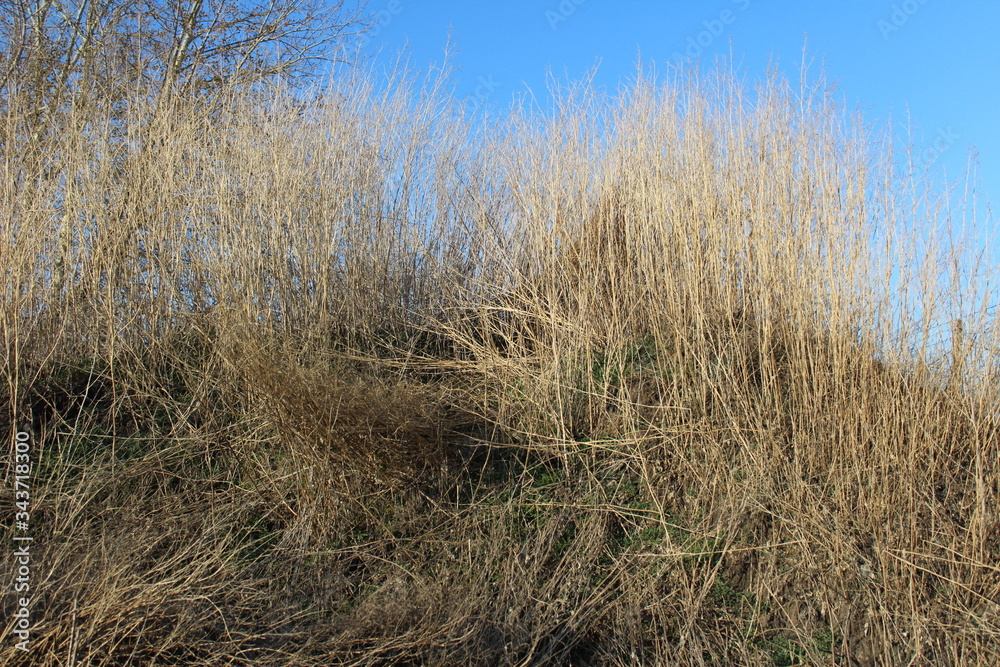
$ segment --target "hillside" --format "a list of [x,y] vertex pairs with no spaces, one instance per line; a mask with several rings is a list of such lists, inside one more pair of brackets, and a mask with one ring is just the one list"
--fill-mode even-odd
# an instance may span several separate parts
[[[976,272],[931,201],[905,187],[883,136],[837,106],[823,80],[802,92],[775,76],[750,87],[725,70],[661,81],[640,74],[615,98],[581,86],[558,92],[554,109],[516,108],[503,117],[467,116],[438,84],[402,78],[385,88],[360,68],[310,103],[284,93],[235,98],[219,108],[180,104],[166,117],[136,101],[125,116],[68,118],[63,129],[26,144],[16,104],[0,122],[5,157],[0,236],[2,368],[0,430],[11,444],[2,489],[3,543],[31,534],[30,653],[15,648],[17,596],[5,598],[0,662],[39,665],[594,665],[1000,664],[1000,413],[996,408],[997,324],[982,294],[990,272]],[[16,453],[30,457],[30,522],[15,527]],[[18,561],[4,557],[11,581]]]

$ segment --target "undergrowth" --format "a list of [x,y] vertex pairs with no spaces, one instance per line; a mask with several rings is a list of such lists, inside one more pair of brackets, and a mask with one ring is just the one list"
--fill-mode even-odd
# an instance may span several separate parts
[[[361,71],[347,72],[309,106],[283,96],[234,99],[227,109],[178,104],[168,125],[146,125],[142,99],[112,123],[91,117],[23,152],[17,104],[4,116],[0,330],[4,343],[1,426],[12,452],[16,430],[31,440],[32,628],[28,655],[13,647],[13,596],[3,602],[3,664],[61,665],[602,664],[620,665],[997,664],[1000,660],[1000,432],[996,395],[996,327],[984,282],[953,244],[904,235],[915,216],[930,229],[943,213],[899,175],[878,133],[838,110],[821,81],[800,94],[773,76],[752,89],[725,70],[658,81],[642,73],[613,100],[583,86],[559,91],[553,114],[519,107],[485,125],[463,115],[439,87],[401,79],[382,92]],[[3,539],[13,543],[13,466],[5,466]],[[134,123],[135,146],[123,149],[120,123]],[[944,276],[938,266],[968,267],[965,274]]]

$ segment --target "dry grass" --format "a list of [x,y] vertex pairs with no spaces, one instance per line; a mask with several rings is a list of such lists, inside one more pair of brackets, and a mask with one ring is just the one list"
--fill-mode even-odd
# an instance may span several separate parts
[[[364,71],[348,72],[313,102],[282,94],[154,115],[139,102],[117,119],[68,114],[62,130],[25,145],[18,100],[8,101],[3,133],[0,335],[4,340],[1,431],[29,430],[33,438],[33,629],[29,656],[15,650],[7,619],[0,661],[32,665],[717,664],[1000,664],[1000,424],[997,407],[997,325],[974,247],[960,244],[961,207],[933,197],[895,170],[887,139],[837,107],[821,82],[796,90],[775,76],[751,89],[724,70],[660,81],[643,74],[616,99],[601,97],[585,84],[557,92],[552,112],[521,108],[488,122],[462,116],[442,81],[400,76],[379,87]],[[5,467],[4,511],[13,514],[13,466]]]

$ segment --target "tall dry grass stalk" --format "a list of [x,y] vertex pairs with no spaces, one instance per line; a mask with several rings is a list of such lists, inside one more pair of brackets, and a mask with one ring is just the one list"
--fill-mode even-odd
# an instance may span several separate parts
[[[643,71],[613,99],[584,83],[555,91],[551,110],[520,106],[499,118],[470,117],[449,97],[446,79],[346,71],[323,92],[233,96],[228,105],[152,111],[139,100],[114,117],[81,110],[40,145],[25,143],[18,99],[5,106],[0,240],[3,430],[30,429],[36,449],[32,522],[37,548],[32,664],[797,664],[996,664],[1000,659],[1000,433],[996,393],[997,327],[988,278],[951,216],[979,214],[923,192],[899,170],[889,137],[840,109],[823,80],[796,88],[774,75],[751,87],[726,68],[662,79]],[[0,653],[11,665],[25,658],[7,642]]]

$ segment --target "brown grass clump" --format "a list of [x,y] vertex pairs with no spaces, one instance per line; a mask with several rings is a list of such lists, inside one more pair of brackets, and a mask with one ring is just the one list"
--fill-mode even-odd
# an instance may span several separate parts
[[[960,212],[901,176],[880,134],[839,110],[820,82],[797,93],[775,76],[748,90],[731,71],[657,81],[643,74],[616,99],[600,98],[586,86],[557,91],[554,115],[518,108],[483,125],[459,113],[436,80],[418,88],[403,76],[382,90],[355,69],[309,104],[278,93],[208,110],[179,102],[166,121],[152,125],[140,99],[115,119],[81,116],[38,151],[18,142],[17,103],[3,120],[2,273],[0,431],[28,431],[31,441],[31,649],[26,655],[13,645],[15,599],[4,599],[0,661],[14,665],[379,665],[383,664],[590,665],[1000,664],[1000,416],[996,395],[997,325],[984,270],[947,225]],[[13,521],[14,464],[10,464],[0,498]],[[4,543],[18,533],[5,521]],[[142,141],[121,141],[130,127]]]

